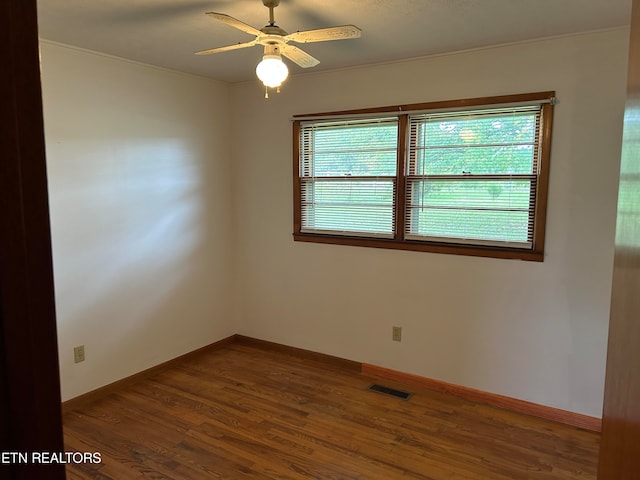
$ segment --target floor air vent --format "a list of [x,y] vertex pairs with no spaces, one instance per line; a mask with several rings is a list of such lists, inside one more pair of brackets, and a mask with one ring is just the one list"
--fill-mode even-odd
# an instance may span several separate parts
[[403,391],[377,384],[373,384],[367,388],[368,390],[379,393],[396,397],[402,399],[406,400],[410,398],[412,394],[408,392]]

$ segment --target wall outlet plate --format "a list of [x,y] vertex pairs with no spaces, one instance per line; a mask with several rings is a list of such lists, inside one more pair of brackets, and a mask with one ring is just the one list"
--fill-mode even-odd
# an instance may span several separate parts
[[402,333],[402,327],[398,326],[393,326],[392,329],[392,340],[395,341],[399,342],[401,341]]
[[79,363],[84,361],[85,359],[85,349],[84,345],[79,345],[81,346],[74,347],[74,363]]

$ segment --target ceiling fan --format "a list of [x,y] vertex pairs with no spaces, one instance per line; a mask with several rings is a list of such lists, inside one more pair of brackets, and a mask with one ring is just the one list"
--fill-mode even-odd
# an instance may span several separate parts
[[269,9],[269,23],[261,29],[257,29],[230,16],[222,13],[210,12],[205,13],[210,17],[242,31],[257,36],[253,41],[203,50],[194,53],[198,55],[207,55],[259,45],[265,46],[263,60],[256,66],[256,74],[265,86],[265,97],[268,98],[268,88],[276,88],[278,92],[281,84],[288,77],[288,70],[281,57],[284,56],[303,68],[309,68],[320,64],[318,60],[301,49],[288,43],[306,43],[356,38],[361,36],[361,29],[353,25],[347,25],[296,32],[290,34],[275,24],[274,10],[279,4],[281,0],[262,0],[263,4]]

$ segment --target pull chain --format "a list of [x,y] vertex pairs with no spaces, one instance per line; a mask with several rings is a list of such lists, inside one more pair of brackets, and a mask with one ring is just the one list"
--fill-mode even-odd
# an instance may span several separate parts
[[[268,88],[269,87],[265,86],[265,93],[264,98],[267,99],[269,98]],[[276,87],[276,93],[280,93],[280,86]]]

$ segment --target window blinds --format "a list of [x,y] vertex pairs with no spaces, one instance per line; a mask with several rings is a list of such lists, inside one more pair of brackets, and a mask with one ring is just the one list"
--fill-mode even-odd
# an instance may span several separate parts
[[394,200],[396,191],[398,118],[381,118],[315,122],[302,122],[300,129],[300,163],[299,167],[301,196],[301,232],[306,232],[390,238],[394,237]]
[[539,162],[540,123],[541,107],[537,105],[481,110],[463,113],[453,112],[410,116],[406,182],[405,215],[405,238],[409,240],[422,240],[453,243],[467,243],[525,248],[532,248],[534,233],[535,203]]

